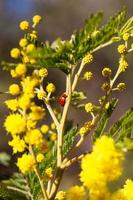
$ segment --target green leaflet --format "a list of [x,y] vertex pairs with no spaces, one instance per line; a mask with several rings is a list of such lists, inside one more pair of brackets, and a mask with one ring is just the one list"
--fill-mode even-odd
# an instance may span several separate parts
[[[26,177],[27,176],[25,176],[20,173],[14,173],[11,177],[10,179],[6,180],[5,180],[1,182],[3,187],[8,191],[9,191],[9,195],[13,195],[15,196],[10,199],[20,200],[19,199],[20,196],[20,199],[30,199],[29,192],[30,192],[30,188],[28,187],[28,183]],[[14,191],[13,187],[14,188],[15,188],[19,190],[20,191]],[[12,189],[8,189],[8,187],[12,187]],[[21,192],[22,191],[24,192]],[[8,200],[8,197],[7,198]],[[19,198],[16,198],[17,197]],[[21,198],[22,197],[24,198]]]
[[71,148],[75,139],[75,137],[78,132],[78,127],[77,126],[73,128],[66,133],[63,138],[63,156],[65,156]]
[[[76,34],[73,41],[75,45],[75,53],[76,61],[82,59],[88,52],[92,51],[97,47],[102,44],[109,41],[110,40],[114,37],[120,36],[119,35],[119,31],[120,27],[125,20],[126,16],[126,10],[124,9],[119,12],[113,17],[110,18],[106,25],[102,26],[102,28],[97,29],[97,34],[94,34],[95,30],[95,26],[93,28],[92,30],[87,29],[86,30],[87,24],[81,31],[81,33],[76,33]],[[98,26],[102,17],[100,13],[96,15],[93,15],[95,16],[89,19],[91,20],[87,23],[95,21],[95,25]],[[77,39],[79,41],[79,45],[77,41]],[[93,34],[92,32],[93,29],[94,31]],[[97,21],[97,25],[96,23]],[[88,32],[86,31],[88,30]],[[91,32],[92,34],[90,34]]]
[[99,122],[94,134],[94,139],[95,139],[102,135],[104,131],[111,116],[117,105],[118,101],[118,100],[114,98],[110,103],[108,109],[106,110],[105,111],[102,115],[101,120]]
[[9,190],[5,187],[1,185],[0,188],[0,200],[27,200],[27,199],[24,195],[20,193],[15,191]]
[[115,138],[117,141],[119,137],[119,140],[122,140],[127,137],[130,138],[132,137],[133,125],[133,108],[132,108],[126,112],[117,122],[113,124],[113,125],[109,130],[108,135]]
[[4,152],[1,152],[0,155],[0,164],[7,166],[9,165],[10,159],[10,155]]
[[87,98],[85,93],[81,91],[82,92],[74,91],[72,94],[72,98],[71,102],[72,106],[73,106],[78,109],[84,109],[84,104],[80,102],[86,99]]

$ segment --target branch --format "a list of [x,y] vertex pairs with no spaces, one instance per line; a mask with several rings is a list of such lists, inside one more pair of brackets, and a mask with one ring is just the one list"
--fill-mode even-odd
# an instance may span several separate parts
[[44,199],[44,200],[48,200],[48,198],[49,200],[48,195],[45,189],[43,181],[41,178],[41,176],[40,172],[38,168],[38,163],[37,163],[35,154],[32,148],[32,146],[29,146],[29,150],[35,161],[35,165],[36,163],[34,170],[38,178],[41,188]]

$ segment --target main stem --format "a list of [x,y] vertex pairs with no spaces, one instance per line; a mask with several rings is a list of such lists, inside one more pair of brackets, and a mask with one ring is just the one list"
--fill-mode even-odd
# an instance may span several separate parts
[[62,162],[62,156],[63,158],[62,152],[63,136],[63,135],[65,124],[66,119],[68,111],[69,105],[70,105],[71,97],[72,90],[71,85],[71,74],[68,74],[66,80],[66,86],[67,98],[66,103],[63,110],[62,116],[60,122],[60,123],[57,129],[58,133],[57,146],[57,167],[60,167]]
[[66,93],[67,97],[65,105],[63,111],[61,119],[59,125],[57,127],[58,136],[57,143],[57,170],[55,176],[54,182],[53,182],[50,194],[50,200],[52,200],[54,199],[56,194],[62,177],[64,170],[64,168],[62,168],[63,152],[62,153],[63,141],[63,136],[65,125],[66,120],[68,112],[69,107],[71,100],[72,90],[71,77],[71,73],[67,75],[66,80]]

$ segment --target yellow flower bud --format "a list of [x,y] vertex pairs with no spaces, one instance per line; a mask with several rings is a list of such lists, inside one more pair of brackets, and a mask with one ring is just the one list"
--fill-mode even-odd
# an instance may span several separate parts
[[124,83],[120,83],[117,85],[117,89],[120,91],[122,91],[126,90],[126,84]]
[[10,85],[9,89],[9,93],[12,95],[16,95],[20,94],[20,89],[19,85],[15,84],[11,84],[13,85]]
[[22,76],[26,74],[27,70],[26,65],[22,63],[18,64],[15,70],[17,75],[20,76]]
[[57,134],[54,132],[52,132],[50,136],[50,140],[52,141],[56,141],[57,139]]
[[43,100],[46,96],[46,92],[42,90],[38,90],[37,93],[37,95],[38,99]]
[[89,53],[83,58],[83,62],[84,64],[91,63],[93,60],[93,55]]
[[46,77],[47,77],[48,73],[48,70],[45,68],[43,68],[39,70],[39,76],[43,78]]
[[121,58],[119,62],[119,67],[121,72],[125,72],[128,67],[128,64],[126,60],[123,59],[125,58]]
[[49,129],[48,125],[42,125],[41,128],[41,132],[45,134],[49,131]]
[[38,163],[41,163],[44,159],[44,155],[42,153],[38,153],[40,154],[37,154],[36,159]]
[[123,43],[122,45],[119,45],[117,49],[118,51],[118,53],[122,54],[126,52],[126,47]]
[[83,78],[84,80],[88,80],[87,81],[92,79],[93,77],[93,73],[89,71],[88,71],[84,73]]
[[129,39],[130,35],[129,33],[125,33],[123,36],[123,40],[126,41]]
[[49,93],[54,93],[56,89],[54,84],[53,83],[49,83],[46,87],[46,91]]
[[88,112],[92,112],[94,109],[94,105],[93,104],[89,102],[90,103],[85,104],[85,111]]
[[29,27],[29,22],[27,21],[24,21],[20,22],[19,26],[21,30],[27,30]]
[[27,39],[23,38],[19,41],[20,48],[21,47],[25,47],[28,43]]
[[33,18],[33,22],[35,25],[40,23],[40,22],[42,18],[40,15],[35,15]]
[[102,90],[106,92],[109,91],[110,87],[110,84],[106,82],[104,84],[103,82],[101,89],[102,87]]
[[11,57],[16,59],[19,58],[20,54],[20,50],[17,48],[13,48],[10,53]]
[[102,74],[104,77],[108,77],[111,76],[112,72],[112,70],[110,68],[106,67],[102,70]]
[[45,172],[45,174],[49,177],[47,178],[52,178],[53,176],[53,171],[51,167],[50,167],[46,169]]
[[27,53],[30,53],[35,50],[35,45],[33,44],[29,44],[26,49]]

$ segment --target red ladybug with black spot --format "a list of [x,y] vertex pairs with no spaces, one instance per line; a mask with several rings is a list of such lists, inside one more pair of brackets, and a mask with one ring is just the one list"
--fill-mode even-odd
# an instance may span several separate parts
[[60,106],[64,107],[63,106],[65,105],[67,96],[64,92],[59,98],[59,102]]

